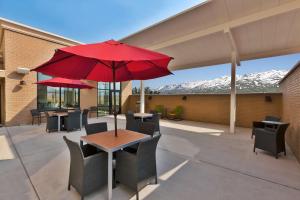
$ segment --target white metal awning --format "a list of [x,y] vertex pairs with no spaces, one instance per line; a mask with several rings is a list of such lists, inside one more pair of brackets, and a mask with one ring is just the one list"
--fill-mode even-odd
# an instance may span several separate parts
[[238,59],[245,60],[262,58],[300,52],[300,0],[211,0],[190,9],[179,14],[122,39],[122,41],[131,44],[162,52],[174,57],[175,59],[170,66],[171,70],[183,69],[213,65],[231,62],[231,55],[232,49],[236,50]]
[[227,63],[232,63],[231,120],[231,129],[232,131],[235,121],[235,68],[241,61],[290,54],[300,52],[300,0],[210,0],[185,11],[124,38],[121,41],[153,50],[166,54],[175,58],[170,65],[170,70],[176,70],[208,66]]

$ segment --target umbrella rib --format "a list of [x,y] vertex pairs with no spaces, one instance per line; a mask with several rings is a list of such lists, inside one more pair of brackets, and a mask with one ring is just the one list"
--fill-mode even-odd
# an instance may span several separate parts
[[[55,63],[60,61],[71,57],[75,55],[73,54],[71,55],[69,55],[54,61],[52,61],[48,63],[46,63],[47,65]],[[37,68],[37,69],[43,66],[42,64],[41,66]]]
[[164,68],[157,65],[151,61],[149,60],[146,61],[151,64],[155,67],[161,69],[162,69],[169,72],[170,74],[174,74],[169,70]]
[[109,65],[105,63],[100,60],[97,59],[97,63],[98,62],[111,69],[112,69],[112,66]]

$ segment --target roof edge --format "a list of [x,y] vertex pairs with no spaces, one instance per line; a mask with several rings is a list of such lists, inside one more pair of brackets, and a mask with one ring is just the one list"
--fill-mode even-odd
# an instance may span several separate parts
[[127,39],[142,32],[152,28],[167,21],[177,17],[178,16],[179,16],[188,12],[199,7],[206,5],[206,4],[211,2],[213,0],[205,0],[205,1],[191,7],[180,12],[176,14],[166,18],[151,25],[147,26],[146,27],[139,30],[120,39],[117,41],[122,41]]
[[29,30],[32,31],[39,33],[44,34],[50,37],[53,37],[57,39],[63,40],[70,43],[77,44],[84,44],[84,43],[66,37],[56,34],[46,31],[33,27],[17,22],[1,17],[0,18],[0,23],[7,23],[5,24],[16,26],[24,29],[24,28]]
[[279,82],[279,84],[280,84],[286,80],[299,66],[300,68],[300,59],[292,68]]

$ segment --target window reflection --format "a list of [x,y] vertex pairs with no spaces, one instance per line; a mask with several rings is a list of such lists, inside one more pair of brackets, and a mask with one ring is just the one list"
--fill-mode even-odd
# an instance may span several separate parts
[[[113,83],[110,83],[98,82],[98,102],[97,100],[98,108],[98,115],[104,115],[111,114],[113,109],[113,102],[114,95],[113,88]],[[117,111],[120,112],[120,93],[121,83],[116,83],[116,99]]]
[[[51,86],[38,85],[37,88],[37,106],[39,110],[53,110],[63,108],[70,108],[79,107],[80,91],[79,89],[67,88],[49,87]],[[45,75],[44,74],[38,73],[38,78],[37,76],[38,81],[50,79],[53,77]]]

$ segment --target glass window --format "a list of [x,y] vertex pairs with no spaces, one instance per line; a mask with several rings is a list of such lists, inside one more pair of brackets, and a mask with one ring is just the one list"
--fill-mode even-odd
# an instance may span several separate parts
[[78,89],[70,88],[61,88],[61,106],[62,108],[66,108],[79,107],[79,91]]
[[[120,86],[121,86],[120,82],[117,82],[116,85],[116,90],[120,90]],[[110,89],[113,90],[113,83],[111,83],[111,85]]]
[[[111,114],[113,109],[113,99],[114,95],[113,88],[113,83],[110,83],[98,82],[98,98],[97,102],[98,106],[98,115],[104,115]],[[116,103],[118,112],[120,112],[120,93],[121,83],[119,82],[117,83],[116,84]]]
[[[40,110],[53,110],[62,108],[79,107],[80,91],[79,89],[67,88],[49,87],[51,86],[38,85],[37,88],[37,108]],[[38,81],[42,80],[46,80],[52,78],[51,76],[43,75],[45,74],[38,73],[37,77]]]

